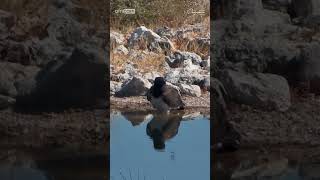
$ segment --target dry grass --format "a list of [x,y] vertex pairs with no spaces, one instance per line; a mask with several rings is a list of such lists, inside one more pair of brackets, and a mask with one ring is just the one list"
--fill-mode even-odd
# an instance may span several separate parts
[[109,1],[99,0],[72,0],[73,3],[79,5],[80,7],[89,9],[91,13],[91,16],[88,22],[86,23],[91,24],[97,27],[105,26],[107,23],[109,16]]
[[[150,28],[154,27],[167,26],[173,28],[181,27],[186,24],[192,24],[202,22],[204,17],[209,17],[210,1],[208,0],[198,0],[194,1],[190,0],[169,0],[165,1],[157,0],[146,1],[142,0],[131,0],[127,1],[121,0],[112,0],[111,3],[111,15],[110,20],[113,28],[123,31],[126,27],[135,27],[139,26],[144,25]],[[136,10],[136,14],[132,15],[116,14],[114,10],[125,9],[127,8],[133,8]],[[187,14],[192,7],[194,11],[204,10],[206,12],[203,16]]]
[[177,39],[173,41],[173,45],[174,44],[176,49],[183,51],[193,52],[201,56],[201,57],[205,57],[209,56],[210,51],[209,46],[202,46],[198,44],[195,40],[190,41],[187,37],[186,39]]
[[163,65],[165,57],[163,54],[146,54],[142,52],[140,53],[145,55],[143,59],[139,59],[132,57],[128,55],[119,54],[115,53],[111,53],[110,57],[111,63],[114,67],[115,69],[115,73],[117,73],[123,71],[125,65],[129,63],[129,62],[133,64],[134,64],[135,68],[139,70],[139,72],[143,74],[146,73],[154,71],[161,73],[163,73],[164,72]]

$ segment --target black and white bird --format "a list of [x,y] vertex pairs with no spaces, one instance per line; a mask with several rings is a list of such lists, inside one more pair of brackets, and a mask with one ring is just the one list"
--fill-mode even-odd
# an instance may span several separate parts
[[161,112],[169,112],[171,108],[172,109],[184,109],[185,105],[182,100],[181,95],[179,90],[173,86],[168,85],[163,77],[156,77],[154,81],[154,85],[151,87],[147,93],[147,99],[150,101],[154,108]]

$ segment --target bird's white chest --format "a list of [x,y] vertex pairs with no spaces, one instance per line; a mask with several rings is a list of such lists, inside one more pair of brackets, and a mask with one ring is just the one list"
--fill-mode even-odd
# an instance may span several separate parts
[[152,103],[153,107],[157,109],[158,111],[165,112],[169,111],[170,107],[164,102],[162,98],[152,98],[151,101],[151,105]]

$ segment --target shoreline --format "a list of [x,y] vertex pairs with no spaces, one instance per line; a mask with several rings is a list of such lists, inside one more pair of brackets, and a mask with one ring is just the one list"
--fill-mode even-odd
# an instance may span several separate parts
[[[110,111],[115,110],[124,111],[128,112],[129,111],[138,111],[155,112],[155,110],[152,106],[144,96],[139,96],[123,98],[120,98],[112,96],[110,98]],[[206,115],[210,115],[210,96],[208,92],[200,97],[182,96],[183,101],[186,103],[186,107],[183,111],[187,113],[198,111]]]
[[11,147],[46,148],[54,147],[55,148],[66,148],[99,151],[97,152],[108,150],[109,144],[109,124],[108,111],[103,110],[85,111],[54,113],[30,114],[23,114],[14,112],[9,110],[0,111],[0,124],[1,136],[0,141],[1,146]]
[[[25,114],[17,113],[7,109],[0,111],[0,128],[2,137],[0,141],[3,146],[48,147],[71,147],[83,149],[108,149],[109,143],[109,110],[73,110],[57,113]],[[320,120],[320,97],[305,97],[292,100],[292,105],[288,111],[284,112],[258,110],[248,106],[233,104],[228,111],[229,117],[229,121],[237,132],[241,135],[241,144],[240,149],[247,149],[276,146],[277,147],[288,147],[292,146],[297,147],[301,146],[306,147],[320,147],[320,143],[318,140],[320,137]],[[147,113],[156,112],[144,97],[138,97],[122,98],[110,97],[110,111],[140,112]],[[210,108],[209,95],[198,98],[184,96],[183,99],[188,105],[183,112],[188,113],[200,112],[205,115],[210,115]],[[189,101],[193,101],[190,106]]]

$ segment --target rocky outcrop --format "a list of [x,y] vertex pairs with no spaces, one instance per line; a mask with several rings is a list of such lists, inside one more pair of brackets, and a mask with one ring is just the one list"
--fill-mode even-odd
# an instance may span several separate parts
[[110,82],[110,95],[115,95],[116,92],[120,91],[121,87],[122,87],[122,83],[121,82],[111,81]]
[[172,43],[168,38],[159,36],[159,35],[144,26],[141,26],[136,29],[133,32],[128,40],[128,46],[129,48],[138,49],[147,49],[150,51],[161,52],[161,50],[167,51],[171,51],[174,47]]
[[[98,28],[92,29],[92,25],[87,21],[85,17],[80,17],[82,13],[86,13],[89,17],[93,15],[87,11],[85,7],[81,7],[74,2],[64,1],[49,1],[51,2],[41,3],[41,7],[33,8],[29,13],[22,16],[20,15],[0,10],[0,85],[1,105],[5,106],[12,105],[11,102],[16,101],[15,106],[18,110],[26,110],[47,111],[64,110],[70,108],[94,108],[101,100],[106,101],[108,84],[106,79],[108,72],[108,65],[104,58],[107,45],[105,40],[107,36]],[[27,2],[28,6],[23,8],[31,8]]]
[[176,68],[183,67],[185,61],[190,60],[191,60],[192,64],[196,65],[200,65],[202,61],[201,57],[195,53],[189,52],[183,52],[177,51],[175,52],[169,56],[167,56],[165,60],[169,65],[172,68]]
[[9,108],[9,107],[14,105],[15,101],[15,99],[8,96],[6,96],[0,95],[0,110]]
[[[19,64],[13,63],[4,62],[0,63],[0,94],[3,95],[15,98],[15,97],[19,95],[24,94],[25,91],[30,91],[30,89],[35,84],[32,84],[33,80],[34,80],[37,73],[40,69],[38,67],[32,66],[24,66]],[[30,87],[21,88],[23,82],[25,84],[30,83]]]
[[211,131],[211,139],[210,137],[211,145],[211,149],[216,152],[222,152],[233,151],[237,150],[240,146],[241,140],[241,136],[237,130],[232,125],[229,120],[227,109],[227,105],[229,100],[229,96],[223,85],[218,79],[212,78],[211,81],[210,92],[211,90],[211,100],[210,104],[212,109],[211,108],[210,114],[212,122],[210,123]]
[[121,34],[113,31],[111,31],[110,34],[110,47],[113,49],[121,45],[124,45],[125,44],[125,40],[124,35]]
[[306,17],[310,15],[320,15],[320,2],[317,0],[292,0],[292,7],[295,14],[295,16],[300,17]]
[[[301,83],[310,83],[310,92],[318,92],[316,85],[317,80],[316,69],[317,45],[320,39],[317,29],[318,27],[316,21],[317,11],[313,8],[319,6],[317,2],[312,0],[308,1],[264,0],[251,0],[247,1],[241,0],[230,0],[223,3],[222,6],[224,14],[213,21],[212,36],[213,44],[211,50],[212,55],[211,60],[214,65],[212,75],[216,76],[218,69],[234,70],[247,72],[250,74],[264,73],[275,74],[286,78],[290,85],[295,86]],[[282,81],[283,87],[287,86],[287,81]],[[218,77],[222,82],[225,80]],[[258,85],[260,80],[257,80]]]
[[271,110],[284,111],[288,110],[291,104],[290,97],[290,91],[289,86],[285,78],[277,75],[269,74],[265,74],[259,73],[251,74],[229,70],[224,70],[219,76],[219,78],[224,85],[228,93],[231,97],[233,101],[243,104],[250,105],[257,108],[261,108],[267,110]]
[[118,97],[138,96],[142,96],[146,95],[146,93],[151,86],[151,83],[144,79],[140,77],[135,77],[135,75],[132,79],[122,86],[122,87],[115,95]]
[[4,26],[6,29],[7,30],[11,29],[15,24],[16,22],[16,17],[11,13],[1,10],[0,11],[0,24],[4,25]]
[[192,85],[180,84],[179,87],[181,94],[184,94],[189,96],[200,97],[201,95],[201,90],[199,86],[197,85]]
[[73,52],[70,58],[65,63],[52,61],[43,69],[37,74],[36,81],[37,81],[36,86],[31,93],[17,97],[17,106],[25,110],[32,109],[45,111],[52,110],[62,110],[68,108],[76,108],[91,107],[97,104],[100,99],[105,100],[107,95],[106,91],[107,87],[107,82],[105,78],[107,77],[107,72],[106,70],[107,66],[102,56],[100,56],[99,52],[88,47],[78,47]]

